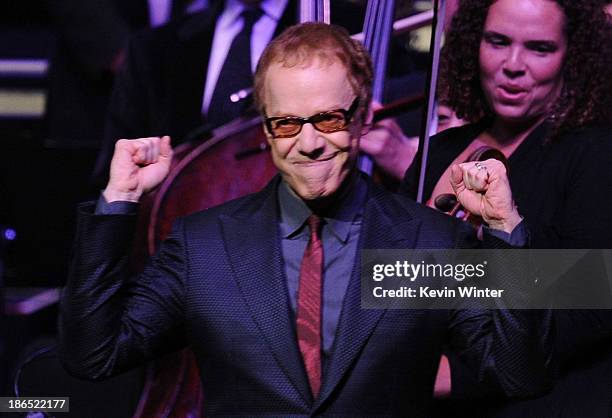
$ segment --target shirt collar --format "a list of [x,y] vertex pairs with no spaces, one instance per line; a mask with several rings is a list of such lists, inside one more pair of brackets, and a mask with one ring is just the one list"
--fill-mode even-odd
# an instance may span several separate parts
[[[333,206],[334,209],[322,215],[330,229],[330,232],[340,241],[345,244],[348,239],[351,226],[354,222],[359,221],[361,217],[367,194],[368,187],[364,178],[360,175],[355,178],[355,182],[346,193]],[[285,181],[280,181],[278,189],[278,196],[281,219],[281,234],[283,238],[289,238],[297,236],[302,229],[312,212],[299,196],[295,193]]]
[[276,21],[280,20],[287,5],[288,0],[263,0],[259,6],[267,16]]

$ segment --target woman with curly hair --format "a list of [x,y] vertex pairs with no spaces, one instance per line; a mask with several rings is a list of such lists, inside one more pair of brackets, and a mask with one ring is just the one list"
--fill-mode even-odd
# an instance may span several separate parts
[[[484,145],[500,149],[508,159],[510,180],[516,204],[530,232],[531,246],[535,248],[612,248],[612,25],[604,10],[604,1],[594,0],[463,0],[451,24],[442,59],[442,69],[448,82],[447,101],[459,116],[475,123],[445,131],[431,140],[423,195],[430,206],[438,195],[452,192],[449,181],[451,165],[464,161],[475,150]],[[551,393],[536,400],[489,406],[501,416],[529,416],[612,417],[612,327],[610,311],[556,311],[557,359],[560,365],[559,381]],[[454,393],[467,392],[462,369],[451,356]],[[414,163],[406,173],[404,187],[409,192],[414,194],[416,167]],[[604,266],[594,265],[594,269],[600,268],[605,278]]]

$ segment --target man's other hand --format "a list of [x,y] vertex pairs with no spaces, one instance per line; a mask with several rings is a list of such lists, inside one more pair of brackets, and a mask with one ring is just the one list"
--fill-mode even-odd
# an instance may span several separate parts
[[141,138],[129,140],[121,138],[116,144],[110,168],[110,178],[107,186],[103,193],[106,202],[121,201],[138,202],[142,194],[152,190],[162,182],[168,175],[173,153],[170,143],[170,136]]

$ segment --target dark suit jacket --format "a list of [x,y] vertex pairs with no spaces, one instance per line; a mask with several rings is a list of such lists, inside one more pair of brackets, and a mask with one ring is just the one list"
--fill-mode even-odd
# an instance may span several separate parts
[[[449,341],[469,364],[477,368],[483,380],[506,395],[519,396],[540,391],[547,383],[548,348],[534,334],[549,326],[549,317],[528,311],[440,310],[361,310],[359,254],[345,297],[336,339],[318,399],[312,400],[296,340],[293,315],[289,304],[278,230],[279,218],[276,195],[277,177],[263,191],[178,220],[169,238],[137,281],[125,281],[127,258],[134,221],[132,216],[95,216],[82,207],[71,275],[61,303],[61,356],[66,367],[72,374],[89,379],[101,379],[190,344],[199,362],[205,400],[205,416],[231,415],[304,416],[315,413],[352,416],[421,416],[426,413],[443,344]],[[360,248],[448,248],[475,244],[471,228],[371,184],[361,229]]]

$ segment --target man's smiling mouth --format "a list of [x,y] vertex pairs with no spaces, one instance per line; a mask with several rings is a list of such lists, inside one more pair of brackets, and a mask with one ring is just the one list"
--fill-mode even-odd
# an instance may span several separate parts
[[321,156],[315,159],[299,160],[293,162],[293,164],[300,166],[307,166],[316,165],[328,162],[329,161],[336,157],[339,153],[339,151],[337,151],[333,153],[328,155]]

